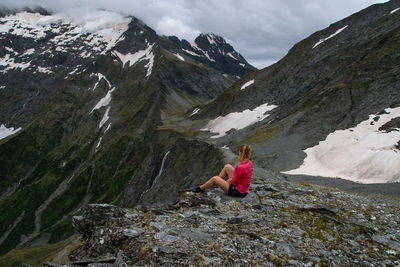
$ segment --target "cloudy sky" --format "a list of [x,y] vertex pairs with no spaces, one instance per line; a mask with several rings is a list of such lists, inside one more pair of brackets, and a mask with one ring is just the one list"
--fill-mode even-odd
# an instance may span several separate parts
[[240,53],[246,58],[248,62],[259,68],[265,67],[281,59],[293,45],[318,30],[325,28],[331,24],[375,3],[387,2],[383,0],[287,0],[0,0],[0,6],[7,6],[11,7],[40,5],[72,16],[77,16],[94,8],[102,8],[121,12],[138,17],[161,35],[174,35],[192,42],[198,34],[212,32],[222,36]]

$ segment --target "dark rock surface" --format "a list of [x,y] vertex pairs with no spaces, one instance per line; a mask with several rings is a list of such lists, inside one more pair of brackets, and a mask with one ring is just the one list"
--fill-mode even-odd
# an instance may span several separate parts
[[[266,177],[257,177],[251,187],[251,194],[242,199],[229,197],[217,188],[198,194],[182,193],[181,197],[175,204],[159,208],[142,206],[134,209],[122,209],[114,206],[90,205],[82,208],[82,217],[74,217],[75,226],[82,234],[84,245],[70,255],[73,262],[84,261],[88,259],[105,259],[123,255],[124,262],[129,266],[136,265],[158,266],[165,265],[202,265],[225,266],[229,265],[296,266],[326,265],[331,266],[355,265],[370,266],[397,266],[400,262],[400,231],[400,207],[398,199],[380,196],[365,196],[347,193],[326,187],[280,181]],[[91,223],[102,217],[98,224]]]

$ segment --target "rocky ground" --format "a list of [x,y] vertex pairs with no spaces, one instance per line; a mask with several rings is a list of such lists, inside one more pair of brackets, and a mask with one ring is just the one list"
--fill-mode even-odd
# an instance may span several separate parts
[[[179,201],[172,205],[155,207],[137,207],[133,209],[123,209],[110,205],[89,205],[82,209],[82,215],[74,217],[74,225],[81,234],[84,245],[77,249],[69,256],[71,261],[67,266],[95,266],[303,266],[400,266],[400,203],[398,198],[379,195],[365,195],[348,193],[328,187],[267,179],[254,179],[249,196],[243,199],[231,198],[217,188],[201,193],[182,192]],[[57,263],[48,263],[48,266],[57,266]]]

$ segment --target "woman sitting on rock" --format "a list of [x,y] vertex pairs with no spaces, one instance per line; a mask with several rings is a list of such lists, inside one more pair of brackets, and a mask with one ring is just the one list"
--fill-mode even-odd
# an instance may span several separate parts
[[[250,145],[242,144],[239,151],[239,165],[234,169],[231,164],[226,164],[218,176],[214,176],[205,183],[191,190],[196,193],[200,192],[204,192],[206,188],[211,188],[215,185],[217,185],[232,197],[245,197],[248,193],[252,178],[253,166],[250,160],[251,149]],[[224,180],[226,176],[229,176],[228,180]]]

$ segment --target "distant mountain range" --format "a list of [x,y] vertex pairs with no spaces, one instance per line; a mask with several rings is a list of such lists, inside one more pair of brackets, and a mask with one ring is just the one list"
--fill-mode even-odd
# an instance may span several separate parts
[[244,142],[252,144],[255,176],[286,180],[302,176],[342,178],[364,183],[400,182],[400,79],[400,0],[392,1],[382,4],[374,5],[331,25],[296,44],[283,59],[268,68],[257,70],[252,66],[221,37],[211,33],[199,35],[193,43],[173,37],[160,36],[138,19],[103,10],[79,20],[72,20],[42,9],[18,11],[0,10],[0,255],[18,246],[52,243],[66,239],[74,233],[71,221],[81,207],[89,203],[108,203],[124,207],[173,203],[179,196],[179,191],[197,185],[215,174],[227,162],[235,163],[231,152],[236,154],[239,144]]

